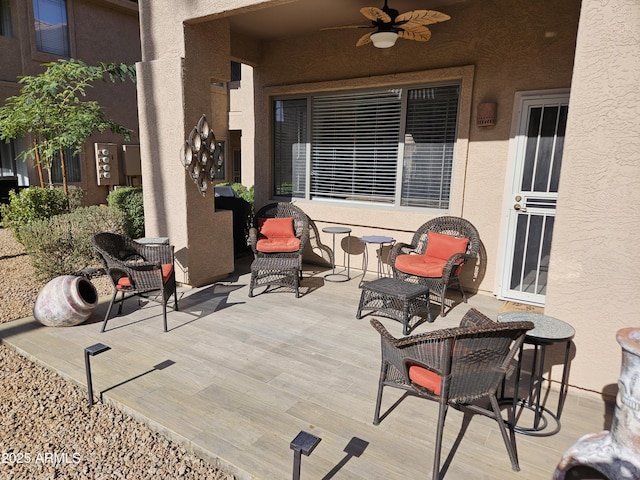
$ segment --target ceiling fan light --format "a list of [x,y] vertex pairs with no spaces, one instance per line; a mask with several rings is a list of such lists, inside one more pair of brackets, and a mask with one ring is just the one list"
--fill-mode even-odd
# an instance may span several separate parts
[[388,48],[393,47],[397,40],[398,36],[397,32],[389,31],[385,31],[373,33],[370,37],[371,41],[376,48]]

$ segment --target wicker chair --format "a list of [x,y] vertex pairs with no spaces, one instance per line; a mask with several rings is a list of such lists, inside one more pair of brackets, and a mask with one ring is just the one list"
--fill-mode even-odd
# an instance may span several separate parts
[[[381,334],[382,354],[381,370],[373,424],[378,425],[406,396],[411,395],[438,402],[439,406],[432,480],[439,480],[443,429],[448,406],[459,409],[463,407],[470,412],[483,414],[496,420],[508,452],[513,470],[519,471],[513,428],[514,412],[510,409],[509,420],[510,437],[507,432],[507,426],[502,417],[496,394],[506,376],[514,370],[514,359],[525,338],[526,332],[535,326],[530,322],[512,322],[500,323],[494,322],[476,310],[470,308],[461,321],[459,327],[439,330],[398,339],[394,338],[378,320],[372,318],[371,325]],[[380,412],[383,389],[386,385],[404,390],[405,394],[380,417]],[[490,410],[478,404],[477,400],[489,400]]]
[[[294,288],[298,297],[299,282],[302,276],[302,254],[309,240],[309,218],[300,208],[290,203],[281,202],[267,204],[258,210],[254,217],[253,225],[249,232],[248,242],[254,254],[249,296],[253,297],[253,288],[258,285],[277,285]],[[274,222],[268,223],[271,218],[279,221],[274,228]]]
[[122,313],[122,305],[125,299],[135,296],[143,296],[155,292],[159,293],[162,298],[164,331],[167,332],[167,304],[169,299],[173,294],[174,300],[174,309],[178,311],[177,287],[175,277],[174,254],[174,246],[166,244],[153,244],[143,245],[123,236],[107,232],[103,232],[94,236],[91,241],[92,245],[99,255],[114,287],[114,292],[104,319],[101,331],[104,332],[113,306],[118,293],[122,294],[119,303],[118,315]]
[[[447,288],[457,285],[466,304],[467,298],[458,277],[466,261],[475,259],[480,249],[480,241],[477,229],[468,221],[460,217],[442,216],[431,220],[422,225],[414,234],[411,244],[401,243],[396,243],[390,253],[389,262],[392,267],[394,277],[408,281],[427,285],[430,289],[440,297],[441,309],[441,315],[445,317],[445,296]],[[433,233],[440,234],[440,238],[468,239],[468,243],[451,255],[445,255],[447,259],[441,258],[436,260],[441,261],[435,270],[429,263],[421,261],[429,258],[429,238]],[[407,268],[407,262],[416,261],[420,264],[417,269]],[[417,253],[417,257],[400,257]],[[437,239],[437,235],[432,237]]]

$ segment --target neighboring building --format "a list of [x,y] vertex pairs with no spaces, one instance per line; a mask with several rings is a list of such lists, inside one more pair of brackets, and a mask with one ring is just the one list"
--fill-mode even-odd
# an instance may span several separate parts
[[[475,269],[467,267],[465,287],[483,294],[546,306],[545,312],[571,323],[577,330],[570,383],[599,393],[618,378],[620,349],[614,338],[618,328],[635,324],[640,306],[640,261],[629,248],[640,235],[640,217],[634,210],[640,199],[640,90],[636,87],[640,76],[640,4],[636,2],[556,1],[388,0],[400,12],[428,7],[449,14],[452,20],[432,25],[433,38],[426,44],[402,39],[389,49],[355,45],[363,30],[330,28],[365,22],[358,9],[380,2],[233,0],[229,2],[145,0],[140,2],[142,60],[138,65],[138,95],[147,234],[170,236],[177,249],[182,281],[200,285],[233,270],[230,216],[211,210],[211,198],[201,196],[179,161],[181,146],[203,113],[213,122],[216,134],[237,145],[230,132],[242,129],[242,139],[255,133],[254,149],[242,147],[242,159],[256,170],[241,172],[243,184],[255,183],[257,205],[277,199],[293,199],[320,226],[337,223],[351,226],[355,235],[390,234],[400,241],[410,240],[412,231],[435,215],[462,215],[478,227],[484,248]],[[231,60],[253,67],[255,123],[250,127],[241,126],[212,95],[212,85],[231,81]],[[549,361],[552,376],[558,378],[558,362]]]
[[[102,62],[134,64],[141,56],[137,0],[0,0],[0,106],[7,97],[19,95],[20,86],[16,77],[34,75],[43,72],[42,63],[53,62],[61,58],[76,58],[92,66]],[[85,144],[80,155],[67,160],[67,178],[70,185],[76,185],[85,191],[87,204],[103,203],[113,185],[139,184],[141,180],[140,171],[136,87],[132,82],[114,84],[106,82],[94,86],[89,95],[103,106],[105,115],[135,132],[125,152],[123,138],[108,132],[92,136]],[[0,179],[16,181],[21,186],[40,185],[39,178],[31,162],[26,163],[15,159],[27,139],[20,139],[7,144],[0,142]],[[95,142],[108,145],[116,167],[111,169],[114,174],[108,179],[98,180]],[[59,162],[52,169],[52,183],[61,185],[62,177]]]

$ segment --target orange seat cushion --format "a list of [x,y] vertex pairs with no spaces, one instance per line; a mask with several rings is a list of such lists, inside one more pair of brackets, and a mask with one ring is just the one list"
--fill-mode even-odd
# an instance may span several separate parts
[[[442,277],[444,267],[448,259],[453,255],[459,253],[465,253],[469,242],[468,238],[459,238],[449,235],[428,231],[427,247],[424,255],[399,255],[396,259],[395,265],[397,269],[405,273],[422,277],[435,278]],[[459,274],[464,260],[460,259],[456,264],[460,265],[455,271],[455,275]]]
[[415,383],[427,389],[437,395],[441,395],[441,376],[434,372],[425,368],[415,365],[409,366],[409,378]]
[[396,269],[408,274],[422,277],[437,278],[442,277],[444,267],[447,260],[431,257],[424,255],[399,255],[396,259],[395,265]]
[[465,253],[469,242],[469,238],[459,238],[449,235],[428,231],[427,236],[427,248],[425,252],[426,256],[440,259],[447,260],[453,255],[459,253]]
[[[163,283],[166,283],[169,279],[173,272],[173,264],[161,264]],[[131,283],[129,277],[125,276],[119,279],[117,283],[116,288],[121,289],[126,289],[131,287]]]
[[257,250],[264,253],[282,253],[295,252],[300,249],[300,239],[295,237],[291,238],[264,238],[257,241],[256,246]]
[[284,218],[266,218],[263,223],[259,218],[259,227],[261,236],[271,239],[272,238],[295,238],[295,234],[293,226],[293,217],[286,217]]

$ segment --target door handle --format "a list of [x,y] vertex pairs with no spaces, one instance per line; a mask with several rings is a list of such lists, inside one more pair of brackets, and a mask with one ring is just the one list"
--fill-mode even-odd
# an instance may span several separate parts
[[514,210],[522,212],[526,212],[527,211],[526,207],[522,207],[519,203],[516,203],[513,208],[514,208]]

